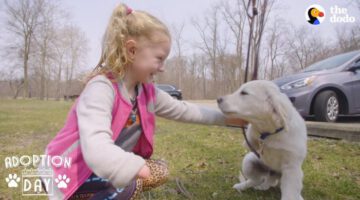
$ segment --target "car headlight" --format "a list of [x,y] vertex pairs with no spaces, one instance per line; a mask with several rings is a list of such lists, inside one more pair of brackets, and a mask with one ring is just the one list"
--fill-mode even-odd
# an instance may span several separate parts
[[304,87],[308,86],[312,84],[316,77],[317,76],[310,76],[312,77],[308,77],[303,79],[298,80],[285,84],[280,87],[280,89],[284,90],[288,90],[298,88]]

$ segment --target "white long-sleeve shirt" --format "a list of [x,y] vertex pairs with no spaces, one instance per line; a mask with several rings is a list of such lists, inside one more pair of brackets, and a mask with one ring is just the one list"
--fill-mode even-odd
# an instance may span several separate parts
[[[115,145],[112,139],[111,120],[112,122],[112,109],[115,95],[115,91],[110,80],[102,75],[98,75],[88,82],[80,97],[76,111],[77,113],[81,148],[85,161],[93,172],[100,177],[109,179],[115,187],[122,187],[129,183],[137,174],[141,168],[146,164],[143,158],[130,152],[126,152],[120,147]],[[173,98],[165,92],[156,88],[156,93],[155,114],[158,116],[179,121],[186,122],[206,124],[225,125],[225,117],[220,111],[188,102],[184,101],[180,101]],[[128,98],[127,94],[119,90],[125,98]]]

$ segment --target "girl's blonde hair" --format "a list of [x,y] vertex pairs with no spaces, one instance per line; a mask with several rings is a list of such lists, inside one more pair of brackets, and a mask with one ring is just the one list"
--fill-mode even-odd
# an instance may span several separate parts
[[159,33],[163,33],[170,39],[171,37],[168,29],[164,23],[163,23],[155,17],[144,11],[134,11],[124,4],[120,4],[114,9],[105,32],[102,43],[102,50],[100,60],[95,68],[87,79],[88,80],[97,75],[102,74],[106,75],[110,73],[112,74],[111,80],[115,82],[118,78],[123,78],[126,69],[126,65],[131,62],[128,58],[125,47],[125,43],[129,38],[140,39],[146,39],[152,42],[159,42],[164,38],[160,38]]

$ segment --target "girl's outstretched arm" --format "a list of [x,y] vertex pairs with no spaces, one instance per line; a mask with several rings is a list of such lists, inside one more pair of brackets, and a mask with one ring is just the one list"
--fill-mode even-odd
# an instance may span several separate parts
[[156,100],[155,111],[158,116],[179,121],[186,122],[205,124],[222,125],[233,125],[242,126],[247,123],[239,119],[230,119],[226,118],[224,114],[220,110],[188,102],[176,100],[167,93],[157,88],[156,89]]

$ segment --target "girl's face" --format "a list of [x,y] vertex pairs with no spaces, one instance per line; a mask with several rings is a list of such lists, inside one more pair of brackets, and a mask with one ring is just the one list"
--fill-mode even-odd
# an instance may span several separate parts
[[133,48],[127,48],[131,58],[132,58],[132,65],[129,70],[131,73],[132,78],[139,82],[145,83],[154,81],[154,76],[159,72],[164,72],[164,62],[168,55],[170,51],[171,43],[170,45],[170,40],[167,36],[163,36],[168,39],[164,39],[160,42],[153,42],[144,40],[135,42]]

